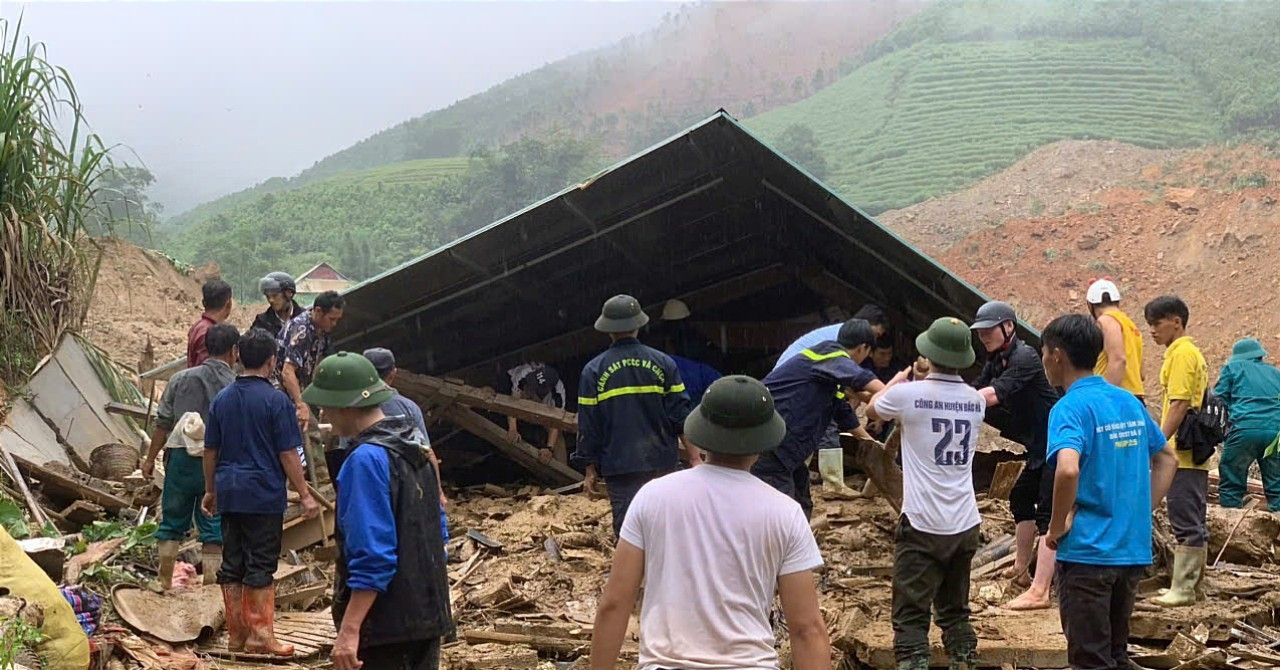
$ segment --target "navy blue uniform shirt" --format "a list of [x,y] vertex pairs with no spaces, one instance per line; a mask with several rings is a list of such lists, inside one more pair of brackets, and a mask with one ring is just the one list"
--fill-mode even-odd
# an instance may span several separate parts
[[215,478],[218,513],[261,514],[284,514],[287,504],[286,478],[279,454],[302,446],[302,438],[293,404],[283,392],[275,389],[267,379],[254,376],[241,376],[216,396],[209,408],[205,439],[205,448],[218,450]]
[[763,381],[773,396],[776,409],[786,422],[786,436],[774,454],[785,467],[793,468],[817,451],[833,418],[840,430],[850,430],[858,426],[856,415],[842,392],[845,387],[859,391],[876,378],[874,374],[852,360],[846,349],[835,341],[826,341],[805,349],[780,364]]
[[693,408],[677,366],[665,353],[644,345],[633,337],[618,341],[584,367],[579,384],[577,457],[582,463],[595,465],[601,477],[643,472],[674,470],[678,465],[678,439],[683,431],[683,422]]

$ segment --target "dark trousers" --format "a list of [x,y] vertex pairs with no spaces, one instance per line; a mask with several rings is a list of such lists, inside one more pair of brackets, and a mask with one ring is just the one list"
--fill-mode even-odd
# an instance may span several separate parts
[[789,470],[774,454],[770,453],[760,457],[751,470],[752,474],[798,502],[801,506],[806,518],[811,518],[813,509],[808,464],[803,461]]
[[935,535],[914,529],[905,515],[900,518],[895,538],[892,590],[892,619],[895,659],[900,662],[929,655],[928,633],[931,620],[931,610],[936,610],[937,623],[943,634],[943,641],[950,658],[970,659],[976,650],[977,638],[970,622],[969,598],[971,561],[980,544],[979,525],[954,535]]
[[240,583],[249,588],[263,588],[271,586],[281,550],[283,523],[283,514],[248,514],[226,513],[221,515],[222,530],[224,542],[222,564],[217,581],[220,585]]
[[1246,493],[1248,472],[1254,461],[1259,464],[1264,490],[1270,512],[1280,511],[1280,458],[1265,458],[1263,453],[1276,437],[1276,429],[1256,430],[1233,428],[1229,433],[1222,448],[1219,469],[1220,476],[1219,497],[1220,505],[1225,508],[1242,508]]
[[1206,517],[1207,511],[1207,500],[1208,472],[1204,470],[1185,468],[1179,468],[1167,494],[1167,508],[1170,524],[1178,544],[1191,547],[1205,547],[1208,537]]
[[1130,621],[1138,585],[1144,574],[1144,566],[1099,566],[1057,561],[1058,597],[1061,623],[1068,646],[1068,661],[1073,670],[1129,670],[1127,651]]
[[358,656],[363,665],[361,670],[438,670],[441,647],[441,639],[435,639],[366,647],[359,650]]
[[613,527],[615,540],[619,538],[622,525],[631,502],[642,486],[648,482],[671,472],[667,470],[663,470],[608,476],[604,478],[611,505]]
[[1012,488],[1010,495],[1010,509],[1015,522],[1035,521],[1040,534],[1046,534],[1051,516],[1051,511],[1055,469],[1047,465],[1035,468],[1025,467]]

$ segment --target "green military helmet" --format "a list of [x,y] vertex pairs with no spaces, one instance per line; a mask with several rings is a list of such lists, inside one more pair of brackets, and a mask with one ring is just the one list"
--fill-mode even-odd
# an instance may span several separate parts
[[638,330],[649,322],[649,317],[645,313],[637,299],[626,294],[613,297],[604,303],[601,314],[594,326],[597,331],[605,333],[625,333]]
[[946,368],[965,369],[973,365],[976,358],[973,346],[970,328],[962,321],[953,317],[943,317],[934,321],[927,331],[920,334],[916,340],[917,351],[930,361]]
[[302,393],[303,402],[324,408],[358,408],[378,406],[393,397],[394,392],[379,376],[372,363],[362,355],[344,351],[324,359],[317,367],[311,383]]
[[762,382],[744,375],[730,375],[713,382],[705,393],[700,404],[685,420],[685,435],[696,446],[709,452],[731,455],[754,455],[772,451],[780,444],[786,433],[786,423],[776,410],[772,395]]

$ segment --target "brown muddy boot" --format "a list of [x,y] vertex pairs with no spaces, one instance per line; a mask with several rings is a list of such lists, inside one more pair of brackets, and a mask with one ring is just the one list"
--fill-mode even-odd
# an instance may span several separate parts
[[221,566],[222,562],[222,546],[218,544],[208,543],[202,544],[202,558],[203,584],[208,585],[216,584],[217,579],[217,573]]
[[157,548],[159,559],[159,564],[158,568],[160,584],[163,590],[167,591],[172,588],[173,575],[180,546],[179,541],[160,541]]
[[244,588],[244,617],[248,632],[245,650],[250,653],[265,654],[286,657],[294,655],[294,645],[281,643],[274,637],[275,594],[274,585],[263,588]]
[[242,584],[223,584],[222,589],[228,635],[228,647],[231,652],[244,652],[248,635],[245,618],[244,588]]

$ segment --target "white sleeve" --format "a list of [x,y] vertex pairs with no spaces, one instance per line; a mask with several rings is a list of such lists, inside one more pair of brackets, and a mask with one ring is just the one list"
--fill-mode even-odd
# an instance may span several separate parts
[[630,504],[618,537],[641,550],[645,548],[644,541],[645,529],[648,524],[649,508],[648,502],[647,487],[642,487]]
[[810,526],[799,506],[796,505],[790,521],[786,553],[783,559],[779,573],[782,576],[815,569],[822,566],[824,562]]
[[907,396],[910,392],[908,385],[900,383],[890,388],[874,402],[874,410],[880,417],[888,419],[901,419],[908,402]]

